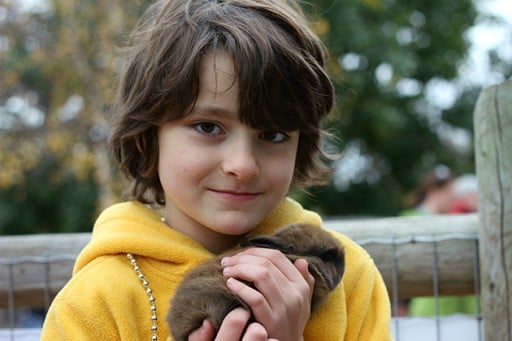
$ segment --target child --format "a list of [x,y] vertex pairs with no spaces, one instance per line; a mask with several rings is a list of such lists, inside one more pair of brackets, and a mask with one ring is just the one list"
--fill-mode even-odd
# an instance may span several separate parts
[[[245,235],[267,234],[286,224],[301,221],[321,225],[321,217],[286,197],[291,185],[305,186],[324,182],[329,169],[320,161],[327,155],[322,151],[320,123],[333,106],[333,87],[323,68],[325,61],[324,45],[311,31],[297,6],[280,0],[160,0],[150,7],[143,23],[136,31],[120,86],[110,146],[122,172],[132,181],[131,194],[134,200],[112,206],[102,213],[95,224],[91,241],[78,256],[72,278],[53,301],[42,330],[42,340],[170,340],[166,316],[174,290],[186,271],[200,262],[234,246]],[[222,260],[228,288],[251,306],[254,322],[249,322],[250,312],[240,308],[233,310],[224,320],[217,334],[207,320],[189,336],[189,340],[330,340],[390,340],[390,316],[389,300],[382,278],[368,254],[345,236],[337,235],[345,247],[346,270],[342,283],[332,292],[327,303],[310,317],[310,300],[314,281],[303,258],[291,264],[281,253],[274,250],[256,248]],[[243,282],[253,282],[255,290]]]

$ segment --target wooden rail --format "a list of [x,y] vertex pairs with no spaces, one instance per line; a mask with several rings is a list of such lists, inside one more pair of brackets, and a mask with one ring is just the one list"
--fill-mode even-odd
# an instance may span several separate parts
[[[326,222],[326,227],[343,233],[362,244],[374,259],[384,278],[391,295],[396,294],[398,298],[433,295],[434,254],[438,262],[439,293],[460,295],[475,293],[475,261],[478,220],[476,214],[467,215],[387,218],[356,220],[335,220]],[[42,307],[46,306],[71,275],[74,258],[90,239],[90,234],[69,234],[14,236],[0,237],[0,308],[8,305],[19,306]]]
[[327,227],[340,231],[360,243],[370,254],[382,274],[392,300],[421,296],[448,295],[466,295],[478,293],[478,242],[477,237],[478,219],[475,213],[465,215],[449,215],[406,217],[386,218],[338,222],[333,225],[327,222]]
[[90,239],[90,234],[86,233],[79,234],[56,234],[13,236],[0,236],[0,309],[8,306],[47,307],[55,295],[71,277],[74,260],[80,251]]

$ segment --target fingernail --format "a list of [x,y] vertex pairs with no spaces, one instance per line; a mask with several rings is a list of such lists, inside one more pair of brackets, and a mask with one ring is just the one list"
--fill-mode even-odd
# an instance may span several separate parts
[[231,258],[229,257],[224,257],[223,259],[222,257],[221,264],[222,266],[226,266],[230,264],[231,260]]
[[231,268],[229,267],[227,267],[223,269],[223,275],[228,276],[231,272]]

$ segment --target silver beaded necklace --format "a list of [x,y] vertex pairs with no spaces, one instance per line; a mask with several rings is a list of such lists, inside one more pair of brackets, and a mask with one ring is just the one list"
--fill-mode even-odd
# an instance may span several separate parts
[[153,292],[149,285],[149,283],[146,279],[144,274],[141,271],[135,259],[131,253],[127,253],[127,257],[130,261],[132,265],[134,270],[138,276],[142,283],[148,296],[151,310],[151,314],[152,328],[151,326],[152,336],[151,341],[157,341],[158,339],[157,333],[158,329],[157,323],[157,319],[155,299],[153,295]]

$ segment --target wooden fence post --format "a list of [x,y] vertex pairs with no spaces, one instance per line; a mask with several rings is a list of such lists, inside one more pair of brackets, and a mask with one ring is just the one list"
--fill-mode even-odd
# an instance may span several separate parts
[[479,232],[482,308],[486,341],[512,341],[512,81],[507,81],[502,84],[484,89],[481,93],[477,101],[474,113],[475,145],[476,168],[479,187]]

